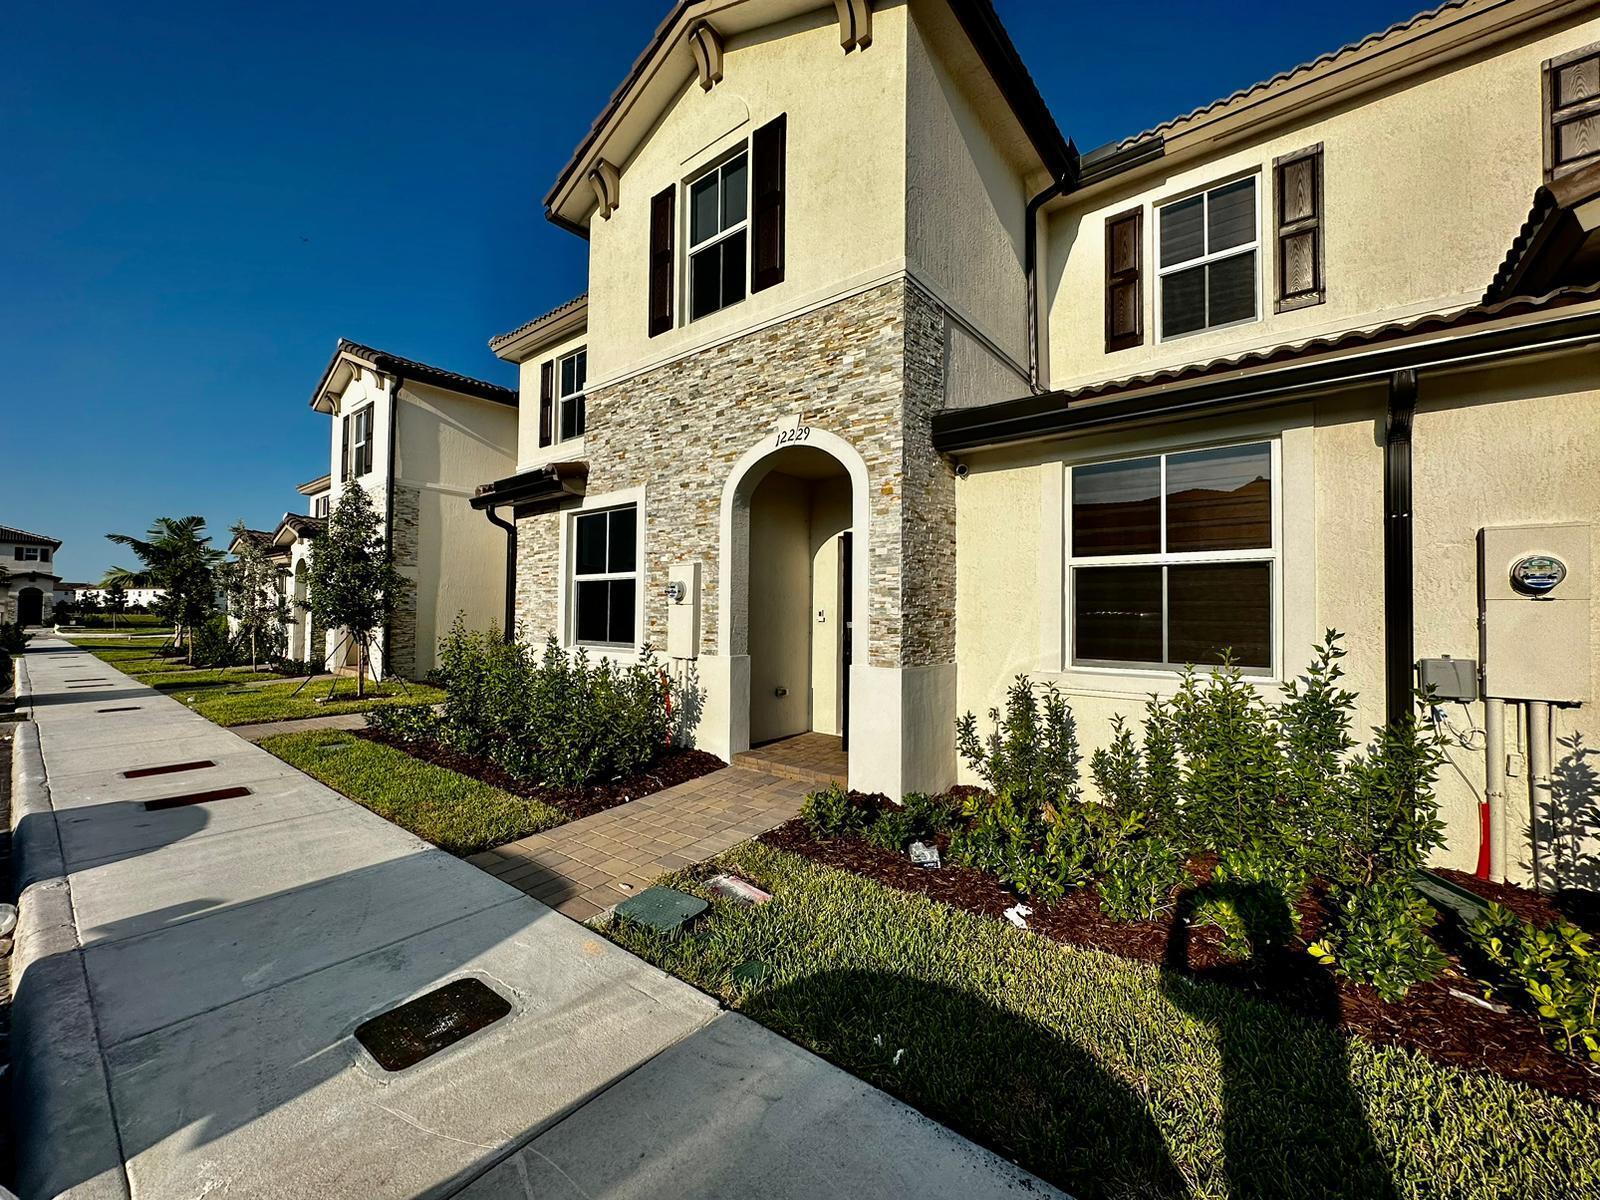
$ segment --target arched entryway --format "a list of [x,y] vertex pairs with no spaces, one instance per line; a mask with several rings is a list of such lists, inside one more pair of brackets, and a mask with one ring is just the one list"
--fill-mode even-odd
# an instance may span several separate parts
[[851,665],[868,662],[870,636],[867,615],[869,492],[865,463],[850,444],[824,430],[803,426],[777,430],[743,456],[730,474],[723,493],[720,568],[722,588],[717,647],[730,663],[728,748],[733,751],[804,737],[807,749],[832,743],[835,752],[848,749],[854,714],[851,708]]
[[19,591],[17,601],[17,621],[24,626],[40,625],[43,621],[43,592],[38,587],[24,587]]

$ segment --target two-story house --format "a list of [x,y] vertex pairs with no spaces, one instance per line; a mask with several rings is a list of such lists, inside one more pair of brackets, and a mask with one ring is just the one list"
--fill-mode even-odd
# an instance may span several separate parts
[[287,562],[295,623],[290,632],[290,646],[305,645],[307,659],[319,657],[333,670],[355,664],[357,648],[341,630],[313,630],[304,609],[309,543],[346,486],[362,486],[371,498],[406,586],[371,658],[380,676],[390,672],[417,679],[435,668],[438,641],[459,614],[474,628],[501,621],[505,591],[503,540],[468,505],[477,483],[512,471],[517,434],[517,393],[513,390],[341,339],[312,393],[311,407],[331,418],[329,475],[301,487],[313,513],[287,516],[274,533],[274,545],[290,550]]
[[64,600],[60,578],[53,561],[62,544],[59,540],[7,526],[0,526],[0,563],[5,569],[4,578],[0,578],[0,622],[33,626],[50,624],[58,597]]
[[1560,756],[1578,763],[1595,737],[1596,619],[1587,601],[1600,487],[1593,346],[1600,337],[1600,20],[1589,5],[1508,0],[1452,2],[1148,131],[1082,155],[1062,135],[987,0],[694,1],[675,6],[548,192],[547,217],[590,241],[588,295],[490,343],[523,371],[517,472],[484,488],[474,503],[514,529],[518,631],[625,657],[656,646],[695,697],[698,742],[722,756],[802,732],[841,736],[851,786],[894,794],[956,782],[955,717],[994,705],[1018,672],[1065,689],[1091,749],[1150,694],[1171,692],[1185,664],[1215,665],[1225,651],[1271,696],[1296,676],[1325,628],[1343,631],[1364,725],[1408,711],[1421,657],[1455,744],[1440,786],[1452,865],[1474,866],[1482,848],[1498,875],[1560,871],[1554,852],[1526,844],[1530,813],[1550,842],[1570,833],[1576,799],[1559,796]]

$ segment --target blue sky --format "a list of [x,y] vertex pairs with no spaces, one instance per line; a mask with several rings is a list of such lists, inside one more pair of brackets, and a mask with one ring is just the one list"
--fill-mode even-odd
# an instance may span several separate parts
[[[668,8],[668,0],[613,0],[577,6],[462,0],[446,5],[405,0],[250,4],[90,2],[10,5],[0,83],[0,522],[63,538],[60,568],[69,579],[93,579],[127,554],[104,540],[105,531],[142,531],[156,515],[203,514],[220,535],[236,519],[269,526],[296,503],[294,486],[326,469],[327,429],[306,400],[339,335],[510,385],[515,373],[490,355],[484,342],[584,288],[584,243],[544,222],[538,199]],[[1418,0],[1345,0],[1308,5],[1155,2],[1138,6],[997,0],[998,8],[1063,130],[1082,150],[1136,131],[1411,15]]]

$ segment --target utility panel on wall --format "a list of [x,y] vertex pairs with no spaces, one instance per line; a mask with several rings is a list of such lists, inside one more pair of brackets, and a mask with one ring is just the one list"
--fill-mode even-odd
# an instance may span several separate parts
[[1505,699],[1582,703],[1590,700],[1591,527],[1584,523],[1487,527],[1479,531],[1480,617],[1485,696]]

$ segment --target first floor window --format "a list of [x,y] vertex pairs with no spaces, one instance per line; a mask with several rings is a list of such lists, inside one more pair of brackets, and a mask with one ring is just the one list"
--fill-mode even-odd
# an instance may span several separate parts
[[748,155],[744,151],[693,180],[688,187],[689,254],[688,261],[689,319],[694,320],[745,299],[748,281],[748,233],[749,183]]
[[638,599],[638,511],[635,505],[576,515],[573,521],[573,578],[572,601],[575,639],[579,644],[614,647],[632,647],[635,643],[635,621]]
[[1165,205],[1158,209],[1158,240],[1161,337],[1167,338],[1211,328],[1255,320],[1258,316],[1258,215],[1256,179],[1253,175]]
[[558,365],[560,426],[560,440],[566,440],[583,436],[585,426],[585,389],[587,357],[586,349],[582,349],[561,358]]
[[1245,670],[1266,674],[1274,669],[1274,597],[1279,566],[1275,513],[1274,443],[1259,442],[1072,467],[1071,477],[1070,577],[1072,658],[1076,665],[1167,669],[1218,665],[1226,656]]

